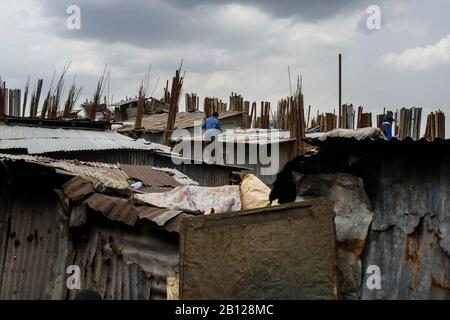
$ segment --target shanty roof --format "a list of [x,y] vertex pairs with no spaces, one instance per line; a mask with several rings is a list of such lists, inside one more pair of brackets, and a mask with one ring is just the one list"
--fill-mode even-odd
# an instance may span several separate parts
[[[132,181],[141,181],[144,187],[138,191],[155,192],[159,192],[164,191],[169,188],[186,185],[197,185],[199,184],[182,173],[175,169],[159,168],[148,166],[125,165],[119,164],[110,164],[95,162],[87,162],[76,160],[59,160],[46,157],[31,155],[20,155],[0,154],[0,161],[4,160],[9,161],[20,161],[56,169],[58,172],[68,174],[89,178],[102,179],[118,182],[130,186]],[[151,191],[147,190],[152,188],[156,190]]]
[[414,140],[410,137],[400,140],[394,137],[388,140],[382,138],[376,139],[367,137],[362,139],[339,137],[329,137],[322,141],[319,139],[304,139],[308,144],[314,146],[324,149],[340,151],[349,151],[361,153],[382,154],[410,154],[416,157],[423,156],[429,157],[433,154],[450,154],[450,139],[443,139],[437,138],[431,141],[424,138],[418,140]]
[[407,147],[414,147],[418,148],[423,147],[441,147],[450,148],[450,139],[443,139],[437,138],[433,140],[428,140],[424,138],[418,139],[420,140],[415,140],[410,137],[406,137],[405,139],[401,140],[395,137],[388,140],[383,138],[379,138],[375,139],[374,138],[366,137],[359,139],[352,137],[328,137],[324,140],[317,138],[307,138],[303,140],[311,145],[319,147],[339,145],[342,146],[353,146],[357,147],[366,146],[370,147],[379,146]]
[[[184,211],[156,207],[137,203],[129,198],[134,193],[163,192],[179,186],[199,184],[174,169],[156,168],[145,166],[115,165],[74,160],[57,160],[41,156],[0,154],[0,162],[21,162],[27,164],[53,168],[60,174],[71,175],[75,176],[64,184],[62,192],[56,192],[64,203],[73,203],[79,205],[84,205],[102,214],[109,219],[130,225],[134,225],[139,220],[144,219],[149,220],[169,231],[177,231],[179,226],[179,219],[190,214]],[[86,222],[85,218],[78,216],[83,211],[75,210],[71,216],[70,226],[78,226]],[[144,187],[132,191],[129,185],[136,180],[141,181]]]
[[[138,102],[139,100],[139,98],[133,98],[131,99],[124,100],[114,103],[112,103],[111,106],[120,106],[129,104],[134,102]],[[151,97],[146,97],[145,100],[154,99],[156,99]]]
[[[228,143],[237,143],[260,144],[265,144],[286,142],[296,140],[290,137],[290,132],[277,129],[267,129],[253,128],[251,129],[228,129],[224,132],[218,135],[218,141]],[[204,140],[204,135],[200,136],[188,137],[183,137],[183,140],[200,141]]]
[[37,127],[0,125],[0,150],[13,149],[26,149],[29,154],[42,154],[51,152],[93,150],[113,150],[122,149],[145,150],[151,150],[169,153],[171,148],[165,146],[140,139],[136,140],[113,131],[103,131],[72,129],[50,128]]
[[[166,127],[168,117],[168,113],[160,113],[142,117],[142,125],[145,129],[146,132],[163,132]],[[178,112],[175,120],[174,128],[190,128],[194,126],[195,121],[203,122],[205,115],[203,112]],[[243,114],[241,111],[227,111],[219,113],[219,119],[223,119]],[[125,126],[118,130],[120,132],[126,132],[134,130],[134,125]],[[131,118],[130,122],[134,121]]]

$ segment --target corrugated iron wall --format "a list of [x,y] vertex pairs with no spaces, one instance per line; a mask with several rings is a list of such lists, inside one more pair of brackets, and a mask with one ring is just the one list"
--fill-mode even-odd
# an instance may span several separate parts
[[115,163],[141,165],[154,165],[155,160],[155,154],[146,150],[102,150],[100,151],[82,151],[60,152],[55,152],[43,154],[45,156],[57,159],[77,159],[81,161],[88,161],[108,163]]
[[78,291],[67,289],[66,282],[69,275],[65,272],[69,265],[78,265],[81,270],[81,289],[95,289],[106,299],[166,299],[166,276],[178,276],[178,235],[155,229],[149,225],[139,224],[134,228],[110,221],[95,213],[89,212],[89,225],[69,229],[68,225],[69,219],[59,200],[53,191],[55,185],[41,183],[37,185],[28,180],[16,181],[15,185],[5,185],[5,180],[1,179],[2,184],[0,204],[0,299],[72,299]]
[[370,290],[366,283],[370,274],[365,272],[361,288],[361,298],[366,299],[450,299],[450,155],[434,154],[413,156],[405,155],[381,160],[379,168],[372,168],[377,178],[371,185],[370,197],[373,205],[374,215],[362,260],[364,271],[370,265],[380,266],[381,276],[381,290]]
[[236,168],[211,164],[183,164],[177,165],[173,163],[170,157],[160,157],[155,160],[155,167],[162,167],[173,168],[178,170],[193,180],[198,182],[200,186],[206,186],[210,187],[228,185],[230,184],[230,178],[233,171],[240,171]]
[[[129,299],[133,300],[166,299],[166,277],[170,275],[175,276],[178,272],[178,237],[170,237],[167,233],[158,235],[158,231],[153,229],[142,232],[135,230],[127,232],[125,227],[120,226],[116,223],[104,223],[97,221],[96,226],[90,230],[76,240],[76,255],[73,264],[81,266],[82,280],[81,287],[93,289],[100,293],[104,299],[111,300]],[[68,297],[73,298],[77,292],[71,290]]]
[[63,299],[65,295],[65,267],[70,259],[70,243],[66,217],[55,196],[49,189],[40,187],[32,189],[27,185],[27,181],[23,181],[23,185],[18,188],[9,186],[8,190],[3,189],[2,196],[2,206],[0,210],[0,232],[1,236],[0,269],[0,299]]

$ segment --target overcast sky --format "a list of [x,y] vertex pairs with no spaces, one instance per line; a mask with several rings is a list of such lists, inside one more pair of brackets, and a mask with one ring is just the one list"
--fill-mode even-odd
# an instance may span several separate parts
[[[155,96],[161,96],[165,80],[172,77],[182,57],[185,73],[184,92],[197,92],[203,101],[204,96],[216,96],[226,101],[231,91],[243,94],[247,100],[269,101],[275,106],[277,100],[289,94],[287,67],[290,66],[292,78],[299,74],[303,77],[305,102],[312,105],[313,110],[330,111],[338,107],[338,53],[343,53],[343,101],[365,106],[365,111],[380,113],[385,106],[394,109],[404,106],[424,107],[424,115],[439,108],[449,111],[450,93],[450,20],[447,16],[450,11],[450,2],[445,0],[419,1],[396,1],[334,0],[316,1],[290,0],[285,1],[253,0],[218,1],[194,0],[101,0],[97,1],[3,0],[0,15],[0,76],[7,81],[7,86],[23,88],[29,73],[33,84],[39,76],[44,78],[44,90],[49,83],[54,70],[60,72],[68,61],[72,61],[67,78],[69,82],[77,73],[77,83],[85,87],[84,96],[92,97],[96,83],[106,63],[111,74],[110,92],[116,101],[137,94],[139,83],[151,63],[153,82],[161,78]],[[65,9],[71,4],[78,5],[81,10],[81,30],[69,30],[66,23],[69,16]],[[366,11],[369,5],[378,5],[381,10],[381,30],[369,30],[365,24],[370,15]]]

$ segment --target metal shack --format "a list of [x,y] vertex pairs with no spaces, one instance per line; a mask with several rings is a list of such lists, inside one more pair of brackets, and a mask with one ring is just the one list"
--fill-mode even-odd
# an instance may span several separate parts
[[[142,121],[143,131],[139,133],[142,138],[148,141],[163,144],[164,142],[164,135],[168,119],[168,113],[166,112],[143,116]],[[198,123],[201,125],[205,117],[205,113],[200,111],[195,111],[191,112],[177,112],[174,125],[174,129],[186,129],[192,134],[194,131],[194,126]],[[226,111],[219,114],[219,118],[222,124],[223,129],[234,128],[240,128],[243,124],[243,112],[239,111]],[[133,136],[135,135],[135,128],[133,123],[129,125],[125,125],[117,130],[119,132],[126,135]],[[132,119],[128,121],[135,121]]]
[[137,165],[143,165],[172,168],[185,173],[205,186],[219,186],[229,184],[234,172],[240,172],[243,168],[232,166],[205,163],[195,164],[184,163],[175,165],[172,159],[173,154],[170,147],[140,139],[135,139],[101,127],[101,122],[87,121],[37,120],[17,119],[13,126],[0,124],[0,152],[12,154],[27,154],[45,156],[58,159],[75,159],[83,161]]
[[[163,191],[180,185],[193,183],[188,178],[155,168],[127,166],[53,159],[27,155],[1,155],[0,191],[2,195],[0,203],[0,299],[72,299],[78,290],[66,286],[74,268],[79,270],[81,289],[95,289],[106,299],[157,299],[178,298],[178,282],[180,271],[180,244],[179,231],[183,230],[181,246],[182,297],[196,298],[211,297],[284,298],[337,298],[335,233],[332,221],[331,203],[321,200],[305,203],[224,214],[202,216],[198,213],[156,207],[138,202],[130,196],[129,184],[136,180],[141,181],[145,192]],[[215,280],[222,282],[223,289],[216,292],[200,289]],[[189,219],[198,215],[198,219]]]
[[193,182],[180,173],[176,175],[149,167],[121,166],[107,164],[57,160],[34,156],[1,154],[0,190],[1,194],[0,209],[0,299],[71,299],[78,291],[67,286],[66,282],[74,269],[67,269],[72,265],[79,270],[81,288],[97,290],[104,299],[166,299],[170,279],[177,279],[179,257],[178,252],[178,222],[186,213],[137,204],[129,200],[130,195],[129,184],[138,179],[142,182],[144,192],[162,191]]
[[[209,156],[211,152],[204,149],[213,147],[213,143],[207,146],[204,136],[200,136],[184,137],[178,138],[181,142],[183,149],[182,153],[187,150],[190,151],[190,155],[193,159],[202,160],[208,159],[212,162],[228,165],[239,165],[253,170],[253,173],[266,184],[270,186],[274,182],[276,175],[293,156],[295,145],[295,139],[290,138],[290,132],[276,129],[265,129],[254,128],[250,129],[229,129],[225,131],[217,136],[217,141],[221,148],[221,155],[216,147],[212,156]],[[196,152],[196,144],[202,152]],[[185,158],[189,156],[184,154]]]
[[[341,242],[343,252],[360,256],[362,274],[353,277],[355,288],[353,298],[370,299],[450,299],[450,140],[435,139],[434,141],[405,139],[400,141],[395,138],[389,140],[366,138],[361,139],[338,137],[328,137],[323,141],[314,139],[308,140],[309,144],[319,147],[320,151],[314,155],[294,159],[280,173],[272,194],[291,197],[291,201],[300,195],[326,195],[320,190],[331,190],[329,186],[334,186],[332,179],[335,175],[345,176],[345,183],[341,184],[341,190],[349,189],[349,177],[357,178],[363,185],[364,196],[370,203],[366,206],[354,205],[351,213],[344,208],[352,207],[353,203],[343,201],[335,211],[346,210],[347,221],[352,222],[353,217],[368,213],[370,225],[367,235],[354,242]],[[368,272],[369,265],[379,267],[381,279],[380,288],[374,290],[365,284],[373,272]],[[293,184],[292,178],[296,171],[303,175]],[[334,196],[343,194],[334,192]],[[358,225],[352,227],[357,229]]]

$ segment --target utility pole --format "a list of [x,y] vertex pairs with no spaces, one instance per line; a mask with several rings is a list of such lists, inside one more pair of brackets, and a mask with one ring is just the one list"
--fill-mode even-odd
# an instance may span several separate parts
[[340,125],[337,127],[341,128],[342,126],[342,120],[341,116],[342,116],[341,112],[342,104],[342,71],[341,56],[342,56],[339,52],[339,110],[339,119],[338,123]]

